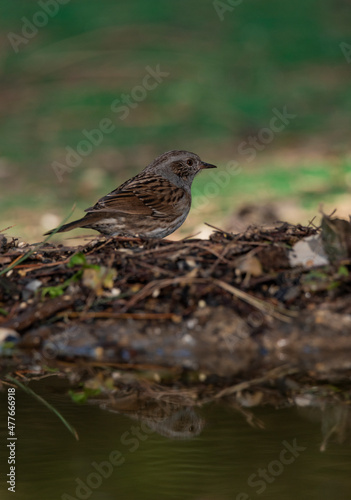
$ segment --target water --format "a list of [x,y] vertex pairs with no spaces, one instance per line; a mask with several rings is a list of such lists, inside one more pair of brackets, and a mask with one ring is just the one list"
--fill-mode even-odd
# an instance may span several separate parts
[[[249,426],[243,413],[223,404],[210,404],[200,408],[176,411],[166,418],[148,409],[143,415],[139,410],[129,415],[109,411],[96,404],[76,405],[49,380],[31,383],[30,387],[56,407],[78,432],[79,442],[75,439],[53,413],[22,391],[16,389],[16,495],[9,493],[3,476],[8,472],[6,443],[7,431],[6,413],[7,409],[6,391],[0,392],[0,456],[1,470],[0,499],[74,499],[113,500],[117,499],[222,500],[288,499],[349,500],[351,483],[350,467],[351,449],[348,439],[349,412],[333,406],[323,413],[317,409],[289,407],[277,410],[269,406],[251,409],[257,423],[262,423],[264,428]],[[321,443],[337,422],[341,444],[333,436],[325,442],[326,451],[320,452]]]

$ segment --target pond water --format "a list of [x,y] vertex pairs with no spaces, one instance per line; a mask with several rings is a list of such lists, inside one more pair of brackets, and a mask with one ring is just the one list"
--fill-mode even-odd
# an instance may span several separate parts
[[[246,410],[247,416],[253,413],[255,426],[250,425],[242,412],[222,403],[209,404],[199,408],[175,410],[168,418],[156,417],[154,412],[143,415],[131,412],[129,416],[107,405],[89,404],[78,405],[48,382],[31,382],[30,387],[54,406],[79,433],[79,441],[75,439],[53,413],[19,389],[16,390],[16,494],[8,493],[5,476],[9,468],[7,461],[7,391],[0,392],[0,447],[1,473],[0,498],[37,499],[150,500],[159,499],[213,500],[284,499],[349,500],[351,493],[351,446],[348,437],[349,411],[332,407],[324,411],[293,406],[277,409],[270,406]],[[334,429],[335,433],[326,442],[326,436]],[[325,451],[319,451],[324,440]]]

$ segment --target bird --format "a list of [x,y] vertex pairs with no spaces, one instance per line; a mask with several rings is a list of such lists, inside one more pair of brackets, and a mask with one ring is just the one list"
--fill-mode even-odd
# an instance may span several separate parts
[[191,152],[179,150],[172,150],[162,154],[155,159],[138,174],[125,182],[108,194],[97,201],[95,205],[85,210],[86,215],[79,219],[47,232],[45,236],[57,232],[64,232],[79,228],[93,229],[107,236],[137,237],[143,239],[156,238],[161,239],[171,234],[183,224],[186,219],[191,207],[191,185],[196,175],[204,169],[218,168],[215,165],[202,161],[199,156]]

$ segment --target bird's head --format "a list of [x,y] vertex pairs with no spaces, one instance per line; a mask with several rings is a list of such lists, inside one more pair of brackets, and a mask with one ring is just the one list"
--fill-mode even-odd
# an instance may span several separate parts
[[153,163],[149,167],[153,168],[156,173],[166,178],[177,185],[186,189],[190,189],[193,180],[197,173],[204,169],[213,168],[217,168],[216,166],[202,161],[199,156],[191,152],[174,150],[165,153],[155,159]]

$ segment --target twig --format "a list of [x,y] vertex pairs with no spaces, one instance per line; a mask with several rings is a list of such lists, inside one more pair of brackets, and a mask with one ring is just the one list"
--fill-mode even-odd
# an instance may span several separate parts
[[172,271],[165,269],[162,268],[153,264],[150,264],[141,260],[138,260],[137,262],[137,266],[138,265],[147,269],[148,269],[159,272],[161,274],[163,274],[175,277],[176,275],[176,273]]
[[123,319],[146,320],[172,320],[179,323],[182,319],[180,316],[173,313],[122,313],[101,311],[97,312],[74,312],[70,311],[68,312],[62,312],[56,315],[58,317],[62,317],[86,319]]
[[[93,249],[85,254],[87,256],[94,252],[96,252],[103,248],[105,246],[110,242],[111,242],[113,238],[109,238],[104,242],[97,248],[94,245]],[[85,246],[87,247],[90,243],[89,243]]]
[[225,388],[215,395],[214,398],[217,399],[228,396],[247,389],[254,385],[258,385],[271,380],[282,377],[282,376],[291,375],[298,372],[299,370],[288,365],[277,367],[268,372],[263,376],[247,381],[242,382],[230,387]]
[[14,225],[10,226],[9,226],[5,228],[0,230],[0,233],[2,233],[8,230],[13,228],[14,227],[16,226]]
[[[74,305],[76,298],[66,295],[65,295],[51,299],[29,307],[22,312],[22,311],[13,318],[7,320],[1,324],[4,327],[12,328],[18,331],[24,330],[31,326],[35,322],[44,320],[48,318],[61,310],[66,309]],[[17,314],[19,310],[17,307]]]
[[69,214],[56,229],[45,238],[44,241],[39,243],[40,244],[35,244],[35,248],[34,248],[28,252],[21,256],[16,258],[9,266],[1,271],[0,272],[0,276],[6,273],[15,267],[20,263],[27,259],[36,251],[52,238],[59,230],[72,215],[75,209],[75,204]]
[[229,235],[230,233],[230,232],[223,230],[215,226],[205,222],[205,226],[206,225],[211,228],[214,229],[219,232],[225,235]]
[[192,276],[185,276],[177,278],[160,280],[149,283],[141,290],[135,294],[125,306],[124,308],[124,312],[149,295],[151,295],[154,290],[164,288],[168,286],[180,284],[207,284],[210,282],[228,292],[247,303],[268,314],[282,321],[288,322],[292,321],[289,316],[296,316],[296,313],[285,309],[276,307],[252,296],[246,292],[234,287],[223,281],[215,279],[196,278]]
[[271,304],[267,304],[266,302],[251,295],[223,281],[214,278],[213,282],[223,289],[231,293],[235,296],[264,312],[271,315],[276,318],[286,322],[290,322],[291,321],[290,317],[296,317],[299,313],[282,308],[276,307]]
[[22,265],[15,265],[16,269],[21,269],[23,274],[21,275],[25,275],[30,272],[34,270],[39,270],[43,268],[58,266],[60,265],[67,264],[70,260],[72,256],[70,256],[70,257],[62,261],[60,261],[52,263],[40,264],[34,266],[28,265],[30,264]]

